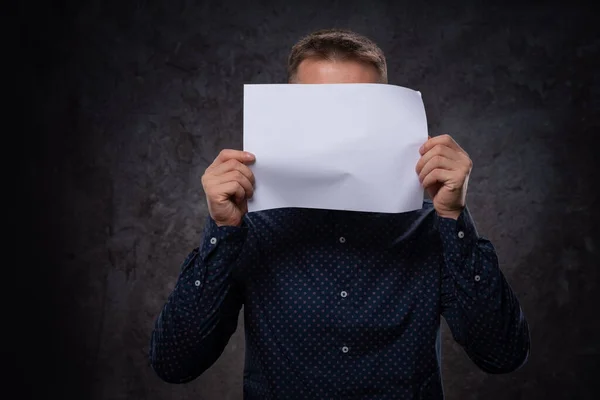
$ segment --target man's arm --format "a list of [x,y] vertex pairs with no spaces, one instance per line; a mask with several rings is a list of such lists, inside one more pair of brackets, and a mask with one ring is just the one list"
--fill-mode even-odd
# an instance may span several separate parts
[[456,341],[462,345],[468,355],[479,368],[488,373],[506,373],[514,371],[524,364],[529,355],[530,343],[529,328],[517,299],[499,268],[497,256],[494,248],[490,241],[478,235],[476,228],[467,208],[465,208],[456,220],[452,218],[443,218],[436,214],[436,223],[443,249],[442,313],[449,326]]
[[205,229],[203,243],[200,249],[196,249],[187,256],[174,289],[168,299],[156,321],[151,339],[149,355],[151,365],[159,377],[168,383],[185,383],[193,380],[214,364],[222,353],[231,336],[236,331],[239,312],[243,302],[242,289],[233,278],[234,269],[243,268],[256,262],[256,248],[248,231],[248,226],[245,219],[241,227],[229,226],[219,226],[209,217]]

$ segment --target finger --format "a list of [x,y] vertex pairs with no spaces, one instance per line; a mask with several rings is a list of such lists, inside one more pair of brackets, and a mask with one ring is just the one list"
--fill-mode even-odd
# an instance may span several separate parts
[[211,165],[212,166],[217,166],[232,159],[238,160],[240,162],[249,162],[254,161],[255,157],[253,154],[248,152],[230,149],[223,149],[215,159]]
[[453,171],[457,170],[460,165],[455,161],[440,155],[436,155],[429,160],[423,167],[419,173],[419,180],[422,182],[427,175],[435,169],[441,169]]
[[436,145],[424,154],[422,156],[417,163],[416,168],[417,173],[419,173],[425,164],[432,158],[436,156],[440,156],[457,161],[461,160],[462,155],[454,150],[444,145]]
[[218,176],[223,175],[231,171],[238,171],[248,178],[253,185],[255,183],[254,175],[248,166],[242,163],[236,159],[231,159],[219,165],[214,167],[209,173],[214,176]]
[[435,169],[428,173],[423,180],[422,185],[425,189],[437,183],[445,183],[450,179],[452,175],[452,171],[447,170],[443,169]]
[[254,190],[253,185],[249,179],[243,174],[240,171],[234,170],[222,175],[216,176],[215,179],[218,184],[223,184],[228,182],[235,181],[239,183],[243,187],[247,197],[250,198],[253,196]]
[[224,183],[215,189],[220,192],[226,194],[228,199],[234,197],[236,204],[242,203],[246,196],[244,187],[240,183],[236,181],[231,181]]
[[451,148],[459,152],[466,153],[450,135],[446,134],[434,137],[427,140],[420,149],[420,154],[424,154],[436,145],[441,144]]
[[[428,134],[428,139],[426,140],[430,140],[432,137],[429,135]],[[422,146],[419,150],[420,153],[422,148]]]

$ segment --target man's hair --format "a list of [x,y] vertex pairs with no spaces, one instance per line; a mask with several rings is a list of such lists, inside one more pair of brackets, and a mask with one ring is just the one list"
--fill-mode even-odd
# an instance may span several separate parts
[[351,60],[364,62],[373,65],[377,70],[380,76],[380,83],[388,83],[386,60],[383,51],[372,41],[364,36],[349,30],[343,29],[325,29],[316,31],[304,37],[292,47],[288,60],[288,81],[291,83],[295,81],[298,68],[301,62],[306,59],[314,57],[320,59],[335,61]]

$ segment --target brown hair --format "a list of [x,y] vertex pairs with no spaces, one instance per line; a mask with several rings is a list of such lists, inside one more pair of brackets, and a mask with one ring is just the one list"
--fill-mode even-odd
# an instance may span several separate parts
[[298,67],[302,61],[308,58],[313,57],[335,61],[336,60],[353,60],[365,62],[374,66],[378,70],[380,77],[380,83],[388,83],[386,61],[382,50],[372,41],[364,36],[349,30],[343,29],[326,29],[316,31],[304,37],[292,47],[288,60],[288,81],[292,82],[295,80]]

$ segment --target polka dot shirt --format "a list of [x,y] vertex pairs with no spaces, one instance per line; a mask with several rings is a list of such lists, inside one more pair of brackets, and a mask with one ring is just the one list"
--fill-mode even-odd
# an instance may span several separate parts
[[150,362],[157,374],[167,382],[184,383],[195,379],[218,359],[236,328],[239,312],[244,307],[246,350],[243,393],[246,400],[288,399],[444,399],[440,370],[440,315],[445,318],[455,339],[479,368],[490,373],[506,373],[519,368],[528,357],[530,336],[528,326],[517,299],[499,268],[493,244],[478,234],[467,208],[457,220],[437,216],[430,200],[425,200],[422,210],[398,214],[386,214],[295,208],[269,210],[247,214],[241,227],[218,227],[209,217],[202,245],[190,253],[183,264],[178,281],[156,321],[150,345]]

